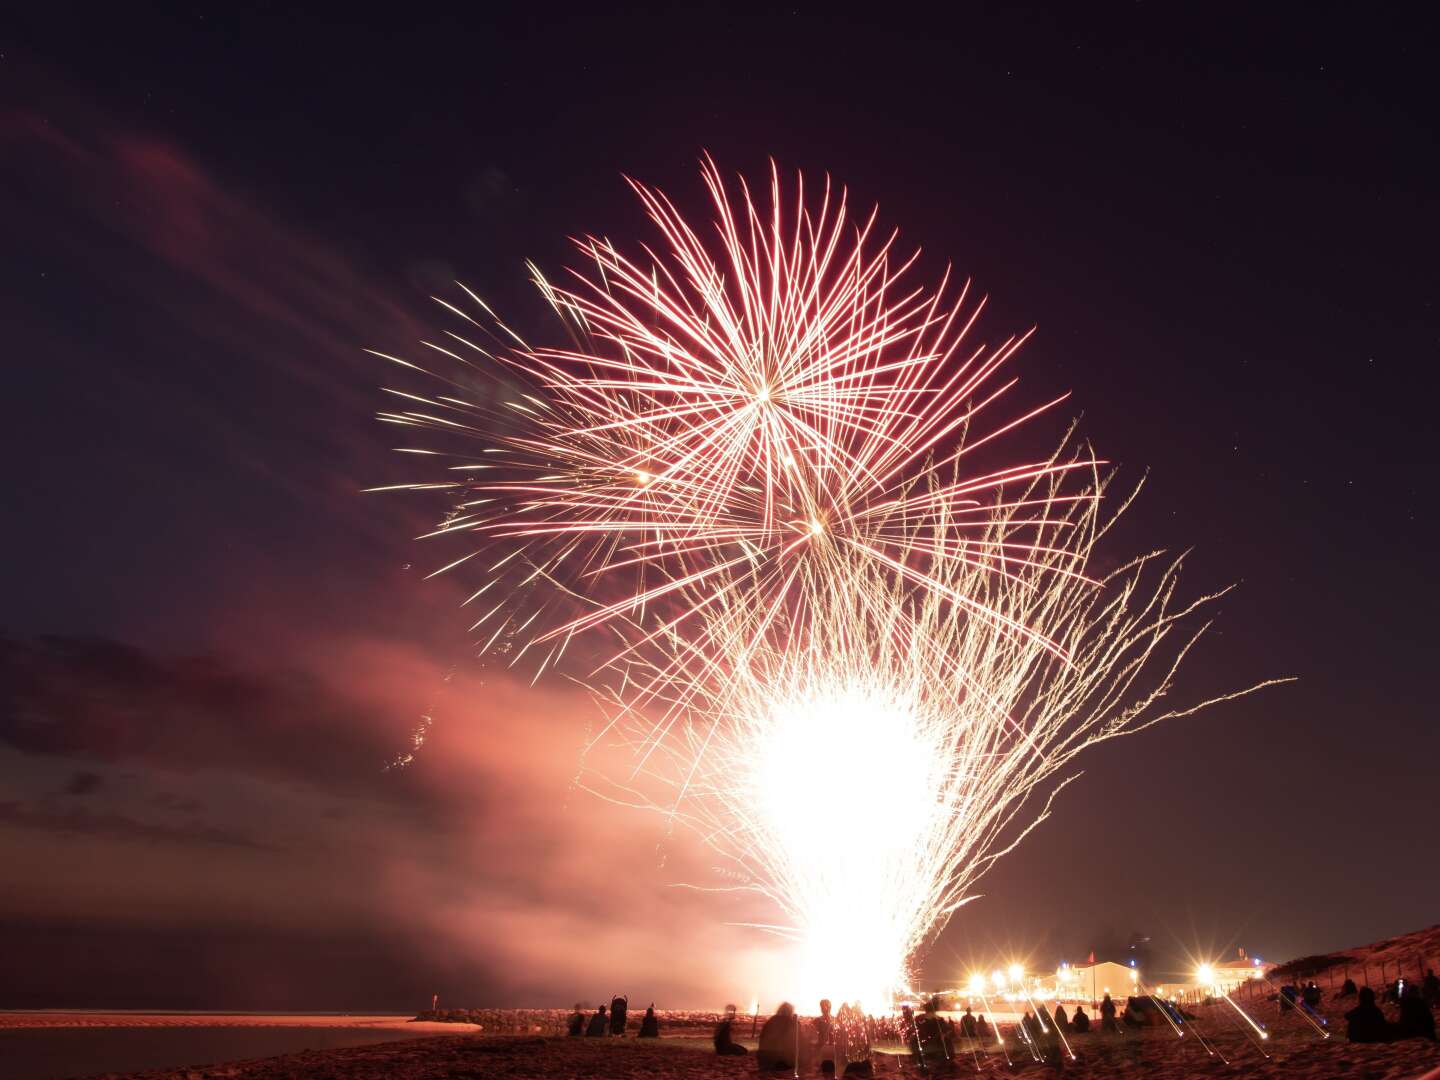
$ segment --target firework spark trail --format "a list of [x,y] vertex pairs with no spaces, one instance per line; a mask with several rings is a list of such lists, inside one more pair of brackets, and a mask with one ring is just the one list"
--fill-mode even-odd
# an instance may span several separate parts
[[[952,556],[1010,573],[1054,526],[1037,518],[1027,542],[995,546],[982,540],[990,496],[1053,466],[1043,462],[975,476],[953,471],[950,482],[915,486],[1063,399],[999,420],[984,435],[961,441],[959,435],[992,413],[1016,381],[996,377],[1025,339],[1013,336],[994,348],[965,344],[984,303],[968,304],[968,287],[927,289],[905,283],[915,257],[895,257],[896,235],[873,242],[875,215],[853,225],[844,196],[826,184],[817,209],[808,207],[800,180],[790,214],[778,172],[772,170],[768,213],[742,183],[737,206],[708,159],[703,172],[716,207],[715,241],[706,244],[663,195],[631,181],[667,245],[637,262],[596,236],[578,242],[593,266],[566,288],[535,273],[536,284],[572,334],[571,349],[513,347],[492,330],[484,341],[450,332],[448,345],[427,344],[452,370],[502,366],[534,392],[509,393],[500,410],[521,428],[497,440],[494,404],[477,400],[466,382],[401,357],[379,355],[442,383],[445,393],[392,390],[409,408],[381,414],[387,422],[494,444],[452,467],[463,498],[440,530],[520,544],[543,577],[565,581],[581,614],[542,628],[536,643],[568,642],[576,632],[611,623],[640,623],[700,612],[724,590],[744,590],[772,605],[804,602],[788,570],[797,560],[821,564],[856,553],[883,563],[921,589],[943,587],[914,569],[912,555],[945,521]],[[949,599],[983,618],[1001,618],[968,594]]]
[[[803,958],[796,992],[811,996],[832,988],[877,1001],[910,983],[906,962],[970,898],[981,875],[1046,817],[1066,766],[1087,746],[1202,708],[1158,709],[1178,664],[1205,628],[1180,626],[1197,605],[1173,601],[1180,562],[1144,557],[1092,584],[1051,570],[1088,556],[1115,518],[1103,516],[1097,497],[1046,510],[1068,524],[1068,542],[1022,573],[1001,576],[933,549],[928,570],[946,589],[919,593],[860,559],[839,581],[809,580],[807,602],[776,615],[739,600],[709,615],[711,631],[730,620],[723,640],[748,643],[727,652],[723,666],[708,656],[665,669],[664,678],[680,686],[688,717],[660,735],[640,720],[626,726],[646,762],[645,786],[670,792],[635,799],[602,776],[593,787],[619,800],[666,806],[747,873],[751,886],[788,915],[788,925],[766,927],[799,941]],[[1038,631],[1029,637],[1011,634],[991,620],[957,618],[946,597],[953,591],[975,595],[994,610]],[[996,542],[1011,532],[1015,508],[995,510],[988,526]],[[1061,498],[1056,471],[1022,501]],[[1032,797],[1048,790],[1038,815],[1020,818]],[[664,655],[688,658],[694,643],[678,640]],[[623,689],[611,696],[616,711],[628,710]],[[1057,658],[1046,641],[1062,643],[1071,660]],[[1104,491],[1105,477],[1092,473],[1092,495]],[[782,623],[752,630],[762,617]]]
[[662,194],[631,182],[666,244],[637,259],[595,236],[578,242],[593,266],[566,287],[533,277],[572,338],[570,348],[531,347],[489,312],[461,333],[429,347],[442,369],[379,353],[428,383],[425,393],[392,388],[401,405],[380,419],[437,436],[451,456],[450,479],[397,486],[444,494],[451,508],[431,535],[466,537],[472,548],[436,572],[484,569],[466,604],[486,599],[470,630],[517,661],[536,649],[536,679],[583,633],[609,643],[586,678],[611,715],[605,732],[635,751],[628,775],[586,775],[584,784],[608,799],[662,810],[696,831],[787,919],[764,928],[795,940],[800,957],[789,993],[862,1001],[874,1011],[910,982],[909,959],[970,898],[981,875],[1046,817],[1074,756],[1091,745],[1212,704],[1160,711],[1178,664],[1203,630],[1180,625],[1202,604],[1175,600],[1180,561],[1149,554],[1095,580],[1085,576],[1092,551],[1130,499],[1106,516],[1099,508],[1108,480],[1095,456],[1069,441],[1046,459],[972,474],[973,452],[1064,399],[988,423],[1013,381],[996,380],[1024,337],[990,348],[965,344],[980,309],[959,293],[904,284],[914,259],[894,256],[895,236],[873,242],[875,214],[852,226],[844,197],[826,184],[813,210],[799,188],[792,213],[773,170],[767,212],[742,183],[737,205],[708,159],[703,172],[716,207],[715,240],[704,241]]

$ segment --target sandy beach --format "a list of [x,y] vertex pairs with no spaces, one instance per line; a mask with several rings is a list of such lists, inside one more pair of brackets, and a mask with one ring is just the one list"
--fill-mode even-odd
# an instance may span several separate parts
[[[500,1080],[543,1077],[555,1080],[640,1080],[716,1080],[757,1075],[753,1058],[718,1058],[701,1039],[663,1039],[653,1044],[631,1040],[595,1040],[542,1037],[468,1035],[291,1054],[280,1057],[215,1066],[103,1075],[113,1080],[277,1080],[322,1077],[412,1080],[485,1077]],[[1220,1040],[1217,1047],[1229,1062],[1156,1032],[1120,1037],[1089,1036],[1076,1041],[1076,1060],[1066,1062],[1065,1074],[1083,1078],[1180,1080],[1187,1077],[1290,1077],[1318,1080],[1341,1077],[1369,1080],[1414,1078],[1440,1065],[1440,1048],[1413,1041],[1382,1046],[1348,1045],[1341,1039],[1280,1039],[1267,1060],[1238,1040]],[[1017,1061],[1012,1070],[998,1052],[976,1058],[965,1052],[954,1062],[935,1070],[935,1075],[959,1076],[994,1071],[1021,1076],[1054,1075],[1051,1067]],[[914,1074],[913,1066],[894,1055],[877,1055],[877,1076]]]

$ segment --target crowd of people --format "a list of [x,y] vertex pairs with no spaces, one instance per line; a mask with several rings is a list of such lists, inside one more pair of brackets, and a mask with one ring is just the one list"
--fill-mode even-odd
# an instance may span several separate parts
[[[872,1076],[872,1046],[879,1042],[899,1042],[922,1069],[940,1060],[954,1060],[956,1053],[983,1050],[988,1039],[1003,1044],[994,1025],[968,1007],[955,1020],[941,1014],[938,997],[923,1003],[919,1015],[907,1004],[896,1019],[868,1016],[858,1004],[843,1003],[834,1013],[829,999],[820,1001],[818,1016],[804,1021],[786,1001],[759,1028],[755,1056],[760,1072],[819,1069],[828,1075]],[[1431,970],[1420,984],[1401,980],[1384,989],[1384,1000],[1398,1006],[1398,1019],[1389,1021],[1379,1005],[1375,991],[1346,979],[1335,999],[1357,997],[1357,1004],[1345,1014],[1350,1042],[1377,1043],[1409,1038],[1437,1039],[1433,1007],[1440,1003],[1440,981]],[[1092,1031],[1092,1019],[1081,1004],[1069,1015],[1061,1004],[1051,1013],[1042,1002],[1034,1002],[1015,1025],[1013,1037],[1036,1058],[1060,1066],[1072,1035],[1084,1035]],[[1165,999],[1130,996],[1122,1009],[1107,992],[1098,1007],[1100,1035],[1163,1023],[1182,1024],[1196,1018]],[[578,1003],[569,1021],[568,1034],[574,1037],[617,1037],[625,1035],[629,1008],[628,996],[619,994],[588,1017]],[[1282,1015],[1288,1010],[1302,1010],[1323,1023],[1320,988],[1312,981],[1303,986],[1285,985],[1276,996]],[[713,1031],[714,1052],[721,1056],[745,1056],[752,1053],[736,1035],[737,1007],[728,1004]],[[652,1002],[641,1019],[637,1038],[659,1038],[659,1021]]]
[[[607,1017],[607,1006],[603,1004],[587,1019],[580,1003],[576,1004],[568,1025],[568,1035],[572,1037],[624,1037],[626,1029],[628,1012],[628,995],[617,995],[612,999]],[[645,1011],[637,1038],[659,1038],[659,1022],[652,1002]]]
[[1432,970],[1428,970],[1421,984],[1399,979],[1385,988],[1385,1002],[1398,1005],[1398,1018],[1393,1022],[1387,1019],[1377,1002],[1375,992],[1369,987],[1360,988],[1357,994],[1353,980],[1346,980],[1338,997],[1357,996],[1358,1003],[1345,1014],[1348,1038],[1351,1042],[1380,1043],[1412,1038],[1422,1038],[1435,1041],[1437,1037],[1433,1008],[1440,1004],[1440,980]]

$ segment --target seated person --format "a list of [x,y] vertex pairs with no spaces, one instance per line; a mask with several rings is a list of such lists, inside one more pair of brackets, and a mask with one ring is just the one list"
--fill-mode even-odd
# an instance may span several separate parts
[[1085,1012],[1082,1005],[1077,1005],[1075,1014],[1071,1022],[1074,1031],[1078,1034],[1084,1034],[1089,1032],[1091,1022],[1089,1017]]
[[757,1053],[757,1065],[760,1071],[792,1070],[801,1066],[804,1062],[797,1059],[805,1048],[800,1045],[799,1022],[791,1003],[783,1002],[761,1028]]
[[1148,1021],[1137,997],[1128,997],[1122,1018],[1127,1026],[1137,1028],[1146,1026]]
[[585,1032],[586,1037],[606,1036],[607,1026],[606,1006],[602,1004],[591,1018]]
[[569,1020],[568,1035],[574,1037],[583,1036],[586,1021],[580,1004],[576,1003],[574,1011]]
[[717,1055],[726,1056],[742,1056],[748,1053],[747,1048],[733,1041],[732,1027],[737,1011],[735,1004],[728,1004],[725,1008],[724,1015],[716,1027],[714,1034],[714,1045]]
[[1070,1031],[1069,1019],[1063,1005],[1057,1005],[1053,1018],[1056,1028],[1063,1033]]
[[655,1014],[652,1002],[644,1014],[638,1036],[640,1038],[659,1038],[658,1019]]
[[1407,1038],[1423,1038],[1436,1041],[1436,1028],[1434,1016],[1419,984],[1411,983],[1406,988],[1401,998],[1399,1021],[1394,1030],[1393,1037],[1402,1039]]
[[968,1005],[960,1021],[961,1034],[966,1037],[973,1038],[977,1037],[977,1025],[976,1020]]
[[1348,1041],[1359,1043],[1378,1043],[1388,1041],[1389,1035],[1388,1026],[1383,1014],[1375,1002],[1375,993],[1368,986],[1359,990],[1359,1003],[1345,1014],[1348,1025]]

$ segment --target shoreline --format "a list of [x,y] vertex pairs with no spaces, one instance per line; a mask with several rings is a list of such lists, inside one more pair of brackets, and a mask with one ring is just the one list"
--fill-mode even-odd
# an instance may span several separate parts
[[0,1012],[0,1030],[67,1029],[266,1028],[315,1028],[393,1031],[399,1034],[455,1034],[479,1030],[474,1024],[414,1020],[414,1014],[283,1013],[98,1010],[16,1010]]

